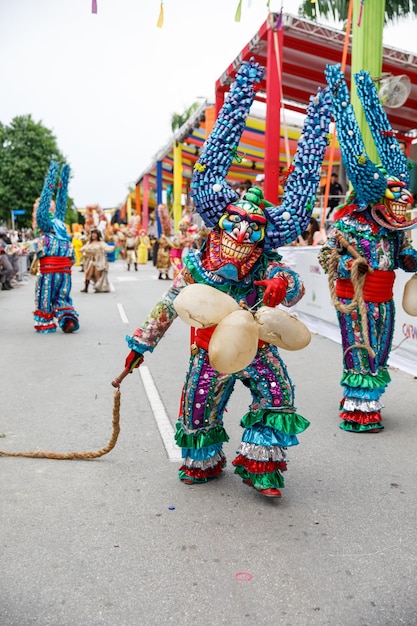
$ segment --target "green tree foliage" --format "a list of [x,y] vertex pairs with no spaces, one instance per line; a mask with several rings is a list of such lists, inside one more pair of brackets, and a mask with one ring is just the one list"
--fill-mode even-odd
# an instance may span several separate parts
[[174,133],[178,129],[182,127],[197,109],[200,105],[196,102],[186,109],[184,110],[183,114],[173,113],[171,117],[171,128]]
[[[17,216],[16,223],[19,227],[30,227],[34,201],[40,195],[45,177],[51,160],[55,160],[61,164],[65,163],[65,158],[59,150],[56,139],[52,132],[40,122],[35,122],[30,115],[16,116],[7,127],[0,122],[0,223],[10,223],[11,217],[11,210],[24,210],[26,214]],[[66,222],[71,223],[79,221],[76,213],[72,199],[68,198]]]
[[[345,21],[347,18],[349,4],[349,0],[316,0],[316,2],[311,2],[311,0],[304,0],[301,4],[299,11],[300,15],[309,18],[318,19],[320,16],[326,18],[330,17],[337,21]],[[401,18],[413,15],[417,15],[417,0],[385,0],[385,21],[388,22],[394,22]],[[380,0],[382,4],[384,0]]]

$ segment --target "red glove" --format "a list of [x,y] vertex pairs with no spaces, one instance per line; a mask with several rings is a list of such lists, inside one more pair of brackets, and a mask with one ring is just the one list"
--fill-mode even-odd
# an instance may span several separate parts
[[125,369],[128,369],[130,373],[136,368],[140,366],[144,359],[143,355],[133,350],[131,350],[128,355],[125,361]]
[[275,277],[267,280],[254,281],[254,284],[265,288],[263,299],[263,303],[270,307],[274,307],[281,303],[285,299],[288,282],[286,278],[282,277]]

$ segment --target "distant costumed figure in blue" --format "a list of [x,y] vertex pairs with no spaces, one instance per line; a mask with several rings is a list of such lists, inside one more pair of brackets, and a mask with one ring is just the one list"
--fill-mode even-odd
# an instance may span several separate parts
[[74,309],[70,293],[72,284],[71,272],[75,257],[70,236],[64,222],[67,200],[67,192],[70,169],[66,164],[62,166],[55,203],[53,198],[59,167],[58,163],[51,161],[43,187],[36,213],[36,220],[40,233],[36,246],[36,254],[39,260],[39,271],[36,284],[35,295],[34,328],[38,333],[48,333],[55,332],[57,326],[55,319],[64,333],[71,333],[77,331],[79,327],[78,314]]
[[346,203],[336,209],[334,226],[319,254],[319,263],[329,275],[329,283],[332,300],[337,312],[343,348],[343,373],[341,381],[343,393],[340,410],[341,428],[351,432],[377,432],[384,428],[381,422],[381,397],[390,381],[387,362],[390,354],[394,327],[395,308],[393,299],[394,271],[399,268],[414,273],[417,268],[417,252],[412,246],[404,231],[417,225],[417,219],[409,220],[406,215],[414,200],[408,188],[410,178],[407,162],[379,100],[376,88],[368,72],[362,71],[355,75],[357,91],[381,162],[375,165],[367,154],[350,99],[347,85],[339,65],[327,66],[326,75],[332,96],[337,133],[346,172],[353,189],[349,195]]
[[304,295],[304,287],[298,275],[283,263],[275,249],[292,242],[305,230],[309,222],[320,177],[320,169],[328,142],[327,137],[331,113],[331,100],[327,89],[310,100],[304,127],[286,186],[282,205],[275,206],[263,198],[262,190],[252,187],[241,200],[225,179],[237,150],[254,97],[257,84],[262,80],[264,69],[253,61],[242,63],[193,171],[191,187],[195,208],[210,231],[201,249],[191,249],[184,259],[184,267],[141,326],[127,340],[130,351],[125,363],[125,373],[140,365],[146,351],[152,352],[177,316],[196,329],[182,395],[181,408],[175,439],[182,452],[183,461],[178,477],[186,484],[205,483],[221,475],[226,463],[222,445],[229,439],[222,419],[237,380],[250,390],[252,401],[241,422],[244,432],[233,466],[243,482],[264,496],[279,497],[284,483],[282,474],[287,468],[287,448],[298,443],[297,435],[308,427],[309,422],[295,411],[294,389],[277,346],[292,350],[306,347],[311,336],[303,324],[275,306],[280,304],[290,307]]

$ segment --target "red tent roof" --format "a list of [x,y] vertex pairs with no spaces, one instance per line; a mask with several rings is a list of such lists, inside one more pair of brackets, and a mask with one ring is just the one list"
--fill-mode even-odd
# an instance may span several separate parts
[[[319,86],[326,87],[324,72],[326,65],[341,62],[345,36],[343,31],[288,14],[282,15],[283,38],[283,67],[282,80],[285,109],[300,112],[304,114],[311,95],[316,93]],[[155,192],[157,181],[157,162],[161,164],[163,190],[173,182],[173,144],[178,141],[182,144],[183,158],[183,194],[188,192],[193,167],[206,136],[205,121],[205,110],[209,106],[206,101],[159,152],[151,163],[138,178],[136,184],[141,184],[144,176],[148,174],[151,207],[156,203]],[[410,78],[412,86],[410,95],[404,105],[397,109],[385,109],[394,129],[398,131],[398,136],[417,137],[417,56],[411,53],[384,46],[383,51],[383,72],[395,75],[405,74]],[[254,180],[255,176],[264,169],[265,120],[249,115],[238,151],[243,161],[232,163],[228,177],[230,181]],[[267,65],[267,40],[268,24],[266,20],[257,32],[215,83],[217,108],[223,101],[225,93],[229,88],[242,61],[254,57],[262,65]],[[351,61],[351,48],[350,44],[345,74],[347,82],[350,87]],[[282,165],[286,164],[285,145],[281,128],[280,158]],[[265,100],[266,84],[264,79],[256,96],[259,101]],[[289,140],[290,153],[293,158],[297,139],[293,133]],[[339,162],[340,156],[338,148],[335,153],[335,165]],[[273,18],[277,21],[278,15],[273,13]],[[327,165],[327,153],[323,165]]]
[[[282,15],[283,38],[283,69],[282,80],[284,100],[292,101],[295,109],[304,112],[310,96],[316,92],[318,86],[326,87],[324,72],[326,64],[333,64],[341,62],[345,36],[345,32],[288,14]],[[385,109],[392,126],[399,134],[417,136],[417,56],[413,53],[383,46],[383,73],[395,75],[407,75],[411,82],[411,93],[403,106],[395,109]],[[260,64],[265,66],[267,62],[267,36],[268,24],[266,20],[259,30],[216,82],[216,94],[227,91],[241,62],[254,57]],[[350,86],[351,66],[351,39],[350,41],[345,74],[348,85]],[[266,91],[265,79],[260,91]]]

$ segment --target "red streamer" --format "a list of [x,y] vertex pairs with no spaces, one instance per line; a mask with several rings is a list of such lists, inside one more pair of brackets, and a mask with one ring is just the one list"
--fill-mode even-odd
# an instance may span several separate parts
[[357,24],[359,28],[361,24],[361,23],[363,8],[364,0],[361,0],[361,2],[359,12],[358,20]]

